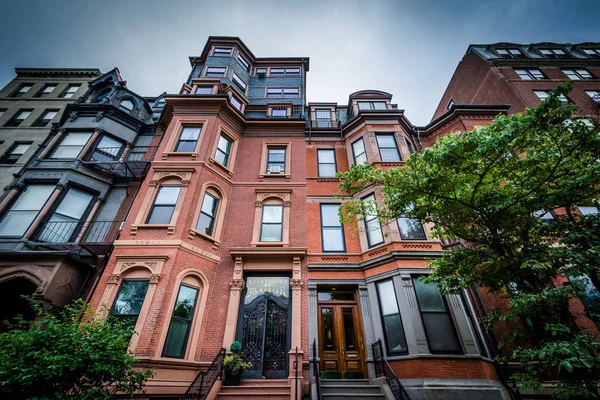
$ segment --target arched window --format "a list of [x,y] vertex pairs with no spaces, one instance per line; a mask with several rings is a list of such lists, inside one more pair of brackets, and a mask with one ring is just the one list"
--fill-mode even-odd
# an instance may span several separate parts
[[134,109],[134,104],[131,100],[125,99],[127,100],[122,100],[119,104],[119,108],[120,108],[125,111],[130,112]]
[[196,230],[209,236],[214,236],[216,221],[218,215],[219,207],[221,200],[219,193],[212,188],[208,188],[204,194],[201,207],[196,226]]
[[180,358],[184,358],[188,347],[189,338],[193,328],[193,322],[196,312],[198,301],[201,295],[202,284],[199,278],[192,275],[188,275],[181,281],[174,304],[169,325],[162,352],[162,357]]

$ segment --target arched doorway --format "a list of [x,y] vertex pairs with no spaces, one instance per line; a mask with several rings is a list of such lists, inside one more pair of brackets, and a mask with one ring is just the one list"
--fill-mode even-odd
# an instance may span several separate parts
[[34,319],[36,315],[30,304],[26,299],[22,298],[23,295],[28,296],[33,295],[37,288],[37,285],[22,276],[0,283],[0,303],[4,306],[0,308],[0,330],[6,330],[5,320],[13,321],[17,315],[22,315],[25,319],[30,320]]

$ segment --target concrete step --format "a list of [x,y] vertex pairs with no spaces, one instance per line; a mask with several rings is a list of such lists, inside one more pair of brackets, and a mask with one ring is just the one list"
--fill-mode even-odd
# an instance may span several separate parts
[[286,379],[276,380],[261,380],[242,380],[240,386],[222,386],[217,396],[217,400],[235,400],[240,399],[259,400],[263,399],[272,400],[290,400],[291,389],[287,380]]
[[332,394],[328,394],[322,393],[322,400],[343,400],[352,399],[359,400],[363,399],[372,400],[387,400],[385,394],[372,394],[350,393]]
[[381,387],[378,385],[327,385],[323,386],[322,384],[321,388],[322,394],[331,394],[352,393],[375,394],[381,394]]
[[370,381],[367,379],[320,379],[321,385],[321,386],[326,385],[370,385]]
[[284,386],[289,387],[289,381],[286,379],[242,379],[240,386],[266,386],[264,385],[273,386]]
[[263,393],[246,393],[242,394],[236,393],[219,393],[217,396],[217,400],[235,400],[239,399],[260,400],[264,399],[271,400],[290,400],[290,393],[275,393],[265,392]]

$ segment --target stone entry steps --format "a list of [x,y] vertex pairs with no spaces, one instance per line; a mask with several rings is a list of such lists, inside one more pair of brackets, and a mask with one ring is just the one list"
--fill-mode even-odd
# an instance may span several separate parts
[[321,392],[323,400],[339,400],[354,399],[358,400],[362,399],[371,400],[386,400],[386,397],[379,385],[371,384],[368,379],[321,379]]
[[291,395],[291,389],[287,379],[274,380],[270,379],[259,379],[257,380],[242,380],[240,386],[222,386],[217,396],[217,400],[228,400],[247,399],[258,400],[262,399],[275,400],[289,400]]

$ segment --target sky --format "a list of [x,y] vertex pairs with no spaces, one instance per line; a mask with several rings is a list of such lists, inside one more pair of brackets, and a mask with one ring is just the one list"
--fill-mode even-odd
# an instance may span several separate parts
[[0,0],[0,87],[14,78],[15,67],[76,68],[98,68],[104,73],[117,65],[130,89],[144,96],[155,96],[163,92],[177,93],[190,73],[189,56],[199,56],[208,36],[239,36],[257,57],[311,57],[307,81],[307,100],[346,104],[350,93],[369,89],[382,90],[393,94],[393,100],[413,124],[423,125],[429,122],[455,69],[470,44],[504,42],[528,43],[545,41],[575,43],[600,40],[600,1],[510,0],[467,0],[463,1],[427,0],[404,1],[306,0],[217,1],[187,0],[102,0]]

